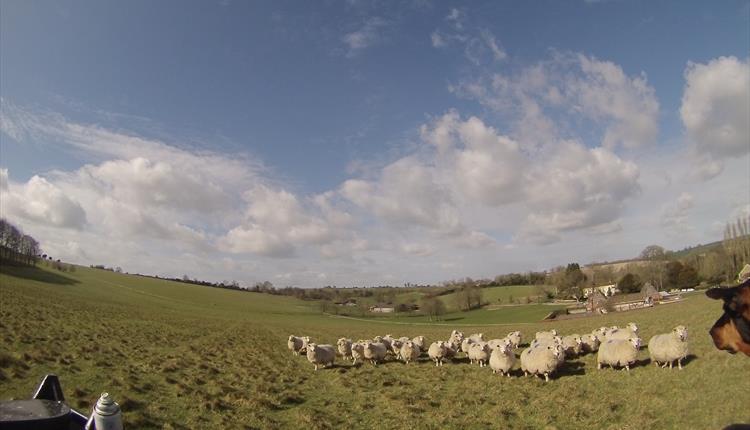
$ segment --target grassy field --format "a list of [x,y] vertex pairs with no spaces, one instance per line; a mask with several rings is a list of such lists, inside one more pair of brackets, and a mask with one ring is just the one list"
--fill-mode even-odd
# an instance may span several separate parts
[[[418,318],[369,321],[321,315],[314,304],[289,298],[201,287],[84,268],[70,274],[41,269],[1,267],[0,276],[0,398],[26,398],[45,373],[58,373],[71,406],[87,410],[103,390],[109,391],[123,406],[126,428],[277,428],[284,427],[329,428],[572,428],[671,428],[716,429],[733,422],[750,422],[747,394],[750,359],[715,350],[706,331],[720,314],[720,304],[695,294],[681,303],[625,313],[551,323],[519,323],[537,318],[513,314],[524,307],[474,311],[476,317],[443,321],[441,325],[428,325]],[[447,338],[454,323],[467,333],[478,331],[497,338],[516,328],[528,335],[540,329],[556,328],[563,333],[584,332],[603,325],[622,324],[632,320],[641,325],[644,339],[683,323],[691,330],[691,356],[684,370],[657,369],[647,363],[647,351],[641,351],[642,364],[629,372],[596,369],[593,355],[567,362],[561,373],[548,383],[532,378],[503,378],[460,360],[437,369],[426,361],[407,366],[393,361],[374,368],[368,364],[354,367],[339,360],[334,368],[314,372],[305,358],[292,356],[285,347],[288,334],[307,334],[320,342],[333,343],[339,336],[362,338],[385,334]]]

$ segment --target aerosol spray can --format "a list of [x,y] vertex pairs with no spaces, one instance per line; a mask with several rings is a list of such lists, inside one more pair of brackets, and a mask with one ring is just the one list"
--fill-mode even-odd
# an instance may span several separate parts
[[122,418],[119,405],[106,393],[102,393],[94,408],[91,416],[86,426],[86,429],[91,429],[92,420],[96,430],[123,430]]

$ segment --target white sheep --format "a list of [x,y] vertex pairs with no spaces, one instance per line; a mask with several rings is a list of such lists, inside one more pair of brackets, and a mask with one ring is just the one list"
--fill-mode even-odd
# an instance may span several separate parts
[[310,340],[310,338],[306,336],[302,337],[298,337],[291,334],[288,339],[287,345],[294,355],[298,355],[302,353],[306,353],[306,349],[307,345]]
[[307,354],[308,361],[314,365],[316,371],[318,370],[318,366],[322,365],[325,367],[329,365],[333,365],[335,360],[336,352],[332,345],[326,344],[318,345],[314,343],[309,343],[307,346]]
[[489,345],[490,349],[494,351],[495,349],[504,347],[506,345],[510,345],[512,349],[512,342],[511,340],[507,338],[502,338],[504,339],[493,339],[488,341],[487,344]]
[[536,333],[535,335],[535,339],[538,340],[549,339],[558,336],[558,332],[554,329],[553,329],[549,331],[541,331]]
[[499,372],[510,377],[510,371],[516,361],[516,357],[511,343],[504,343],[504,344],[492,350],[489,361],[489,364],[492,369],[493,374]]
[[606,340],[614,339],[618,339],[625,340],[634,337],[638,337],[639,330],[636,324],[630,321],[626,327],[620,328],[615,326],[611,327],[609,331],[605,336]]
[[463,341],[465,337],[463,332],[457,330],[453,330],[449,338],[448,343],[455,349],[459,349],[461,344]]
[[420,356],[421,352],[420,348],[410,340],[404,342],[401,348],[400,352],[400,356],[405,362],[407,365],[411,361],[416,361],[419,356]]
[[598,351],[599,345],[600,345],[600,341],[598,336],[593,334],[589,334],[581,336],[582,345],[582,350],[587,353],[595,352]]
[[[401,359],[401,349],[404,343],[404,342],[399,339],[392,339],[390,344],[390,348],[389,352],[390,352],[394,355],[396,359]],[[407,337],[407,341],[409,341]]]
[[577,334],[571,334],[573,335],[564,336],[562,339],[562,344],[566,357],[574,357],[579,355],[582,351],[582,341],[581,337]]
[[669,333],[656,335],[651,338],[648,344],[648,348],[651,360],[657,366],[663,362],[662,368],[666,367],[668,363],[670,370],[673,366],[673,362],[677,360],[678,368],[682,370],[681,361],[687,357],[688,351],[688,332],[686,327],[681,325],[676,327]]
[[640,346],[640,338],[634,337],[626,339],[609,339],[602,343],[599,348],[597,358],[597,368],[601,370],[603,365],[608,365],[612,368],[616,366],[624,367],[625,371],[629,371],[630,365],[636,362],[637,356]]
[[426,348],[426,341],[425,337],[420,335],[413,338],[412,341],[415,345],[419,347],[421,351],[425,350]]
[[385,360],[387,352],[387,345],[383,342],[378,342],[366,341],[364,345],[364,355],[365,359],[369,360],[374,365]]
[[447,343],[443,341],[438,341],[431,344],[428,350],[428,356],[435,362],[436,366],[442,366],[444,361],[447,357],[448,349]]
[[521,368],[524,372],[524,376],[528,376],[528,374],[537,375],[543,375],[545,378],[545,382],[549,382],[549,375],[553,373],[558,367],[563,353],[559,346],[551,344],[546,345],[532,346],[523,351],[520,356],[521,364]]
[[506,337],[511,343],[511,344],[514,349],[519,347],[520,344],[522,340],[522,336],[520,331],[514,331],[509,333]]
[[483,342],[485,341],[485,338],[483,333],[474,333],[469,336],[469,339],[473,341],[474,343]]
[[490,358],[491,350],[486,342],[478,342],[470,345],[468,353],[468,356],[472,364],[475,362],[479,364],[480,367],[484,367]]
[[470,338],[466,338],[461,342],[460,347],[460,351],[468,355],[469,350],[471,346],[471,345],[475,343],[475,341]]
[[353,363],[356,366],[357,360],[364,361],[365,358],[364,353],[364,341],[359,341],[352,344],[351,348],[351,352]]
[[381,343],[385,345],[387,351],[390,351],[391,347],[391,341],[393,340],[392,336],[389,334],[385,336],[376,336],[373,340],[374,343]]
[[352,340],[345,338],[340,338],[337,342],[337,346],[339,354],[345,359],[352,358]]

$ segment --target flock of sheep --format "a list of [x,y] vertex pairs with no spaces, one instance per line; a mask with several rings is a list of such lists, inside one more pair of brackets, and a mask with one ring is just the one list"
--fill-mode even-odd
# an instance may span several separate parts
[[[321,366],[333,365],[337,355],[350,360],[355,364],[359,361],[369,361],[374,365],[384,361],[389,354],[406,363],[417,360],[424,351],[437,367],[451,359],[459,352],[463,352],[472,364],[477,364],[481,367],[489,365],[493,372],[508,376],[517,360],[515,350],[519,348],[523,336],[517,331],[511,332],[505,338],[488,340],[480,333],[465,337],[463,332],[453,330],[447,341],[436,341],[427,346],[424,336],[395,338],[391,335],[377,336],[371,340],[361,340],[354,342],[350,339],[340,338],[335,349],[333,345],[312,343],[308,336],[299,337],[292,335],[288,338],[288,348],[296,355],[305,354],[316,370]],[[641,342],[636,323],[630,323],[624,327],[602,327],[584,335],[575,334],[560,336],[556,330],[537,332],[527,348],[520,353],[520,366],[525,376],[532,375],[544,376],[545,382],[566,360],[586,353],[597,353],[597,367],[621,367],[628,371],[636,361]],[[672,368],[674,361],[681,370],[683,361],[688,355],[687,330],[684,326],[677,326],[669,333],[653,336],[647,344],[651,360],[657,366]]]

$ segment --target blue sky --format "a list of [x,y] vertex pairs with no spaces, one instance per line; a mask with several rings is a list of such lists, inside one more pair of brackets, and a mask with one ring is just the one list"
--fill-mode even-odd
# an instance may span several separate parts
[[246,2],[225,0],[214,2],[49,2],[5,1],[0,4],[0,57],[2,213],[41,240],[46,250],[75,262],[119,265],[128,270],[164,274],[306,286],[422,282],[544,268],[568,262],[629,257],[653,241],[672,248],[719,239],[723,222],[748,213],[748,53],[750,49],[749,3],[592,1],[568,2]]

